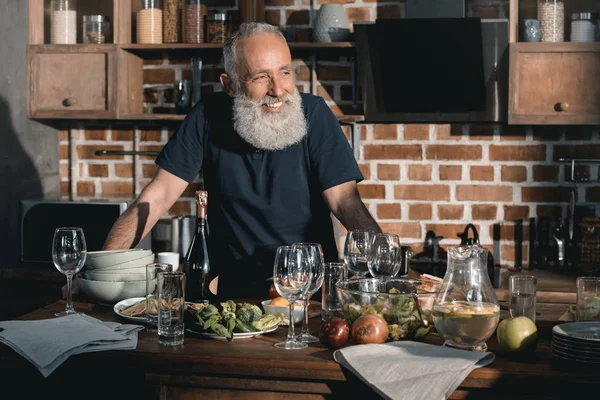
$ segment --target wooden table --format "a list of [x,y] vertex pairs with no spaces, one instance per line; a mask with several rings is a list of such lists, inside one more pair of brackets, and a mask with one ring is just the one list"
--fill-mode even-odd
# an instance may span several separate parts
[[[289,351],[274,348],[273,344],[284,340],[288,329],[280,328],[273,333],[252,339],[229,342],[186,336],[185,345],[171,348],[158,345],[156,334],[140,331],[137,349],[133,351],[110,351],[72,356],[46,379],[30,363],[6,346],[0,345],[0,372],[3,393],[19,393],[19,399],[40,398],[116,399],[120,398],[135,399],[272,399],[377,398],[375,393],[352,374],[344,370],[332,359],[332,351],[314,343],[308,349]],[[543,399],[564,398],[589,388],[597,390],[597,385],[600,380],[600,371],[560,363],[551,356],[550,327],[556,323],[543,321],[544,315],[538,323],[540,340],[535,354],[522,360],[500,353],[495,336],[488,340],[489,349],[497,355],[492,365],[472,371],[450,399],[539,398]],[[120,320],[109,307],[85,303],[75,303],[76,309],[103,320]],[[53,317],[53,313],[64,309],[64,301],[59,301],[26,315],[22,319],[41,319]],[[431,333],[425,341],[435,344],[442,344],[441,337]],[[317,333],[320,318],[312,318],[310,332]]]

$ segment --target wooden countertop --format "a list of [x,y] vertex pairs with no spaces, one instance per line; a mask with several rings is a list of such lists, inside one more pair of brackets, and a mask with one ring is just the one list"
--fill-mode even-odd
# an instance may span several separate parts
[[[30,398],[42,392],[45,397],[68,398],[111,398],[186,399],[198,396],[209,399],[245,398],[254,399],[271,399],[376,398],[374,392],[333,360],[332,351],[317,343],[303,350],[287,351],[275,348],[272,344],[285,340],[287,328],[280,328],[275,332],[252,339],[228,342],[200,338],[192,335],[186,336],[184,345],[172,348],[158,345],[155,333],[140,331],[137,349],[133,351],[112,351],[82,354],[71,357],[46,379],[27,361],[7,347],[0,344],[0,374],[3,378],[3,391],[21,393],[21,398]],[[519,359],[501,352],[494,336],[487,341],[489,348],[497,357],[491,365],[472,371],[450,399],[500,398],[551,398],[572,395],[575,383],[580,391],[587,386],[597,388],[600,371],[562,363],[552,357],[550,328],[557,322],[545,320],[548,314],[542,314],[537,322],[540,338],[535,354]],[[99,319],[110,321],[120,320],[109,307],[85,303],[75,303],[75,308]],[[64,310],[64,301],[59,301],[26,315],[21,319],[34,320],[53,317],[54,312]],[[441,345],[442,339],[434,332],[426,338],[426,342]],[[318,333],[320,318],[312,318],[310,324],[312,334]],[[560,306],[552,303],[549,307]]]

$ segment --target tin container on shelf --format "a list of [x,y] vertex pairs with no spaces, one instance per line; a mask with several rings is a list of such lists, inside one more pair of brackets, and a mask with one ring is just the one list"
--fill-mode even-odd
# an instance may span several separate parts
[[184,0],[182,13],[183,29],[183,41],[186,43],[201,43],[205,42],[204,32],[205,28],[205,21],[208,14],[207,6],[204,4],[204,0]]
[[50,42],[53,44],[77,44],[77,0],[51,0],[51,17]]
[[88,44],[102,44],[109,43],[109,37],[111,30],[109,17],[100,15],[85,15],[83,18],[83,43]]
[[163,41],[163,17],[162,0],[142,0],[139,8],[136,14],[136,27],[137,43],[144,44],[161,44]]
[[582,12],[580,13],[573,13],[571,20],[571,31],[570,42],[591,42],[595,41],[597,26],[598,13]]
[[538,0],[538,20],[540,21],[541,35],[541,42],[564,42],[564,31],[565,9],[564,1],[560,0]]

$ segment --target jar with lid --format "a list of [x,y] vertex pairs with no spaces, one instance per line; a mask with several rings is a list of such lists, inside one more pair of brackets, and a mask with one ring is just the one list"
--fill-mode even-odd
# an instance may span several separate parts
[[162,0],[141,0],[141,4],[136,14],[136,29],[137,43],[144,44],[161,44],[163,39],[163,17]]
[[182,0],[164,0],[163,13],[163,39],[164,43],[177,43],[181,41],[181,36],[182,24],[181,20],[182,14]]
[[52,0],[51,5],[51,44],[76,44],[77,40],[77,0]]
[[208,14],[207,6],[204,4],[204,0],[184,0],[183,11],[182,9],[183,31],[183,41],[187,43],[201,43],[205,42],[204,29],[205,20]]
[[564,42],[564,30],[565,8],[564,1],[560,0],[538,0],[538,18],[540,22],[540,29],[541,33],[540,37],[542,42]]
[[207,21],[207,43],[222,43],[226,42],[229,37],[231,33],[230,27],[231,25],[227,18],[226,14],[222,13],[213,13]]
[[595,41],[596,31],[597,28],[596,25],[598,17],[598,14],[594,13],[586,12],[580,13],[572,13],[571,34],[570,38],[571,42],[591,42]]
[[83,42],[86,44],[102,44],[109,43],[110,27],[110,22],[109,17],[100,15],[85,15],[83,18]]

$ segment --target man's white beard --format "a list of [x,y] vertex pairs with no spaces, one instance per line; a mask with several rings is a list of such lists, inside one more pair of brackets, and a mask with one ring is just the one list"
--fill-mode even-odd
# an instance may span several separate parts
[[[274,99],[268,95],[257,101],[250,100],[242,93],[237,92],[233,104],[233,121],[236,132],[248,143],[258,149],[267,150],[281,150],[299,142],[307,133],[306,121],[303,110],[301,97],[297,88],[292,95],[286,94],[282,99]],[[280,112],[268,112],[263,109],[264,104],[272,104],[282,100],[286,103]]]

